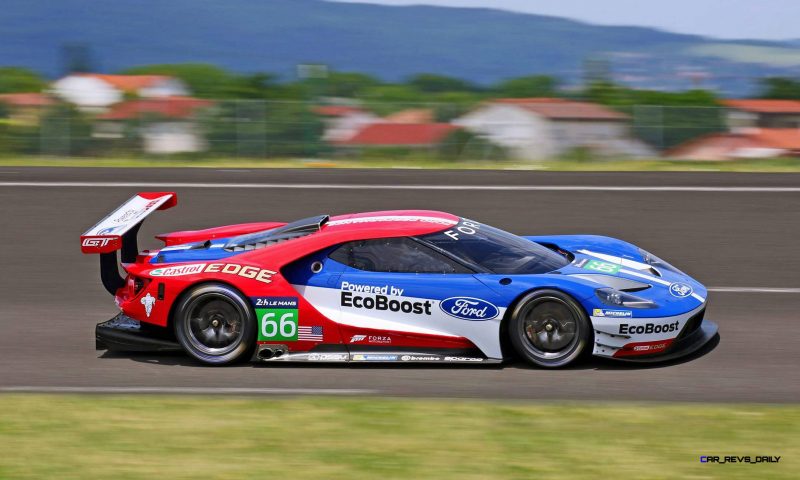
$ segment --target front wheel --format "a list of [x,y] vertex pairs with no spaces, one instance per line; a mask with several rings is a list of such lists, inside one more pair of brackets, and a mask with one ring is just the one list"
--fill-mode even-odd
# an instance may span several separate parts
[[580,305],[570,296],[555,290],[541,290],[530,293],[520,300],[512,312],[508,329],[511,342],[516,352],[528,362],[541,367],[556,368],[565,366],[576,360],[584,351],[591,339],[591,328],[589,320]]
[[220,365],[230,364],[243,359],[252,351],[256,336],[256,323],[252,309],[246,299],[234,288],[221,284],[204,284],[191,289],[182,296],[175,308],[174,319],[175,334],[179,342],[187,353],[205,364]]

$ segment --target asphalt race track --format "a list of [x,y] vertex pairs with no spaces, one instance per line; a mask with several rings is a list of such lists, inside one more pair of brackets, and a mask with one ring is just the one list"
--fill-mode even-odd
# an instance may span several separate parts
[[[406,170],[363,171],[347,170],[73,169],[0,167],[0,240],[3,246],[0,288],[0,389],[68,387],[101,392],[115,387],[212,389],[244,388],[251,392],[304,393],[371,393],[396,396],[481,397],[520,399],[716,401],[729,402],[798,402],[800,394],[800,174],[628,173],[463,172]],[[594,233],[624,238],[667,259],[713,289],[707,317],[720,324],[720,342],[687,361],[650,367],[595,360],[566,370],[546,371],[515,363],[501,367],[330,366],[246,365],[227,368],[204,368],[182,356],[110,354],[94,351],[93,325],[116,314],[116,306],[100,284],[98,258],[80,254],[78,235],[137,191],[164,190],[177,183],[179,206],[148,218],[139,236],[143,247],[155,247],[154,233],[250,221],[289,220],[321,213],[337,214],[355,211],[418,208],[446,210],[522,234]],[[126,182],[126,186],[101,186],[105,182]]]

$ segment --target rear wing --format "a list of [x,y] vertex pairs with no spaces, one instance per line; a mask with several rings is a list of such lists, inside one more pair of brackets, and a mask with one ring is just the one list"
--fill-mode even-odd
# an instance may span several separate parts
[[100,254],[101,260],[101,276],[103,284],[110,293],[114,294],[125,283],[119,274],[116,250],[121,250],[121,262],[126,263],[134,262],[138,253],[137,234],[143,220],[156,210],[164,210],[177,205],[177,195],[173,192],[141,192],[135,195],[88,230],[81,237],[81,251],[85,254]]

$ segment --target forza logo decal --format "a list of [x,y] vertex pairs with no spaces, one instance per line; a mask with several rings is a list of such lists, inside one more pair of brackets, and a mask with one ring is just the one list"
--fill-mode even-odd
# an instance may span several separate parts
[[466,320],[476,321],[489,320],[495,318],[499,313],[499,309],[494,305],[482,299],[467,297],[452,297],[442,301],[439,308],[448,315]]
[[86,237],[82,242],[82,247],[103,247],[107,245],[111,240],[111,238],[105,237]]
[[369,343],[386,344],[391,344],[391,337],[379,335],[367,335],[357,334],[351,336],[349,343],[357,343],[365,340]]
[[243,266],[238,264],[212,263],[210,264],[198,264],[182,265],[170,267],[158,268],[150,271],[148,275],[159,277],[172,277],[189,275],[203,273],[220,273],[232,275],[236,275],[264,283],[271,283],[271,276],[278,272],[251,266]]
[[298,341],[298,299],[295,297],[252,297],[251,300],[254,306],[259,325],[258,336],[259,341]]
[[391,299],[386,295],[363,296],[357,295],[352,292],[342,291],[340,305],[343,307],[396,312],[431,315],[431,310],[432,302],[428,300],[416,302]]
[[674,296],[680,298],[685,298],[693,293],[692,287],[686,284],[682,283],[672,283],[669,288],[670,293]]
[[651,334],[677,332],[680,326],[680,321],[676,321],[673,323],[662,325],[650,323],[637,325],[621,324],[619,326],[619,334],[625,334],[629,335],[636,334]]

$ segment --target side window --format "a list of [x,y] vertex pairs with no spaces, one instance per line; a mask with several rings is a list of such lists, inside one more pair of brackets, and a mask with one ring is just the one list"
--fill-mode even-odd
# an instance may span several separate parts
[[329,257],[334,260],[359,270],[378,272],[411,273],[473,273],[468,269],[426,246],[408,238],[401,237],[380,239],[355,241],[343,244],[331,253]]

